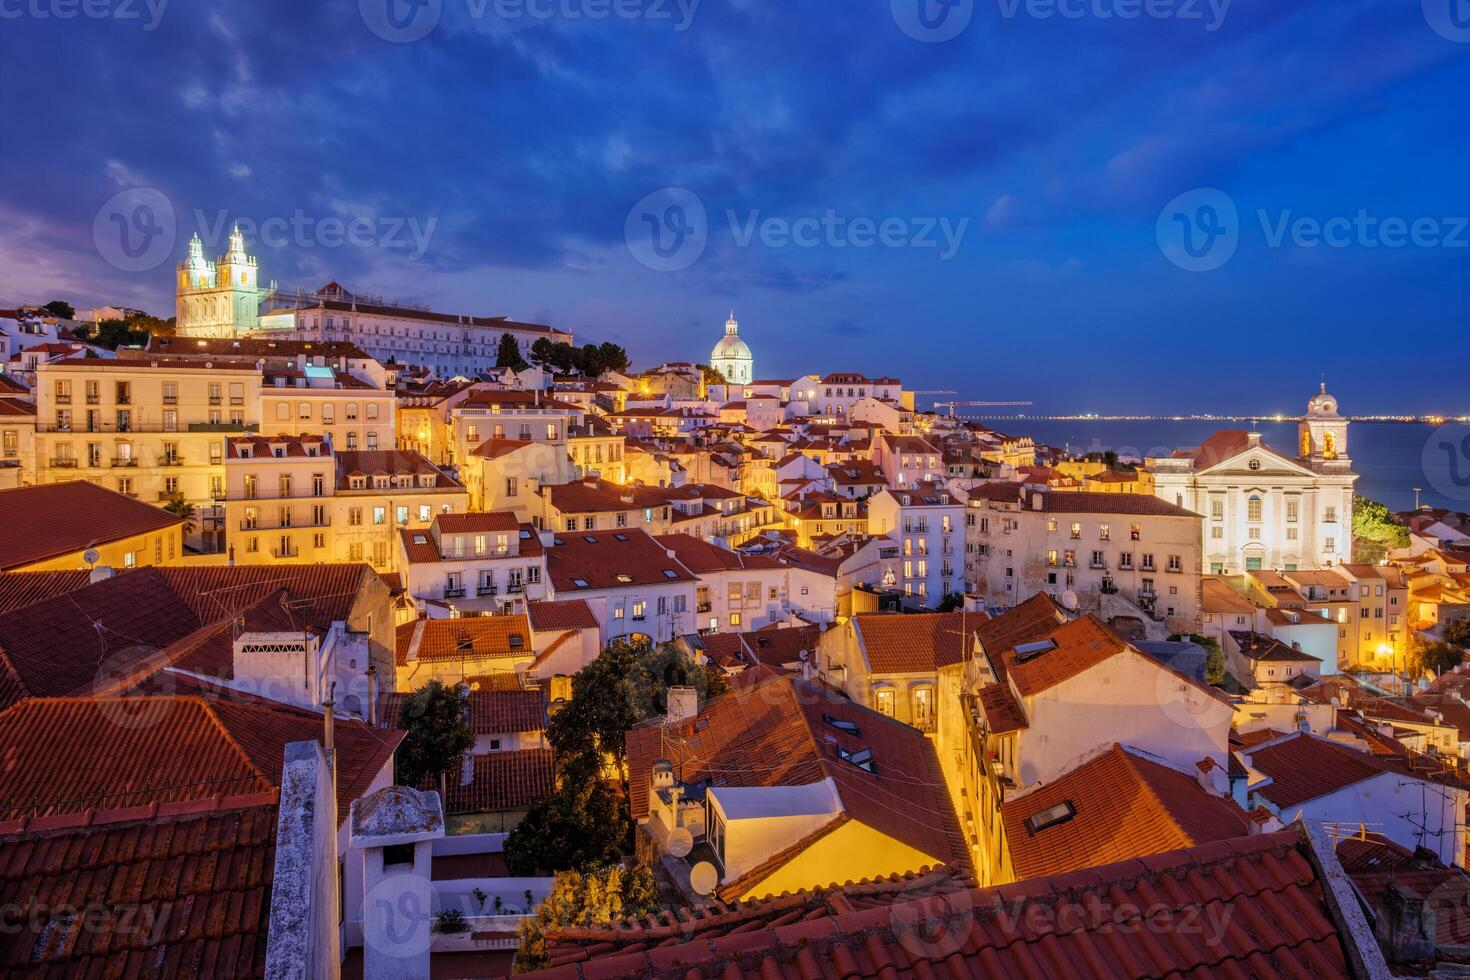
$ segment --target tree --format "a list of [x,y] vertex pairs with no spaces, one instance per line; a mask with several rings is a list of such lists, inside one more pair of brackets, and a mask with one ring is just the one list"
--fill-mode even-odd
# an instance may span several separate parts
[[517,372],[525,370],[528,365],[520,353],[520,348],[514,336],[508,333],[503,333],[498,344],[496,366],[498,368],[509,368]]
[[70,320],[75,319],[75,308],[69,303],[62,300],[53,300],[41,307],[47,313],[58,318]]
[[435,678],[403,700],[397,725],[407,733],[396,754],[398,781],[402,785],[417,786],[428,776],[438,776],[442,794],[445,775],[457,766],[462,755],[474,746],[475,736],[469,722],[468,698],[460,689],[448,687]]
[[1353,533],[1354,537],[1353,554],[1354,561],[1364,563],[1375,563],[1385,558],[1389,550],[1406,547],[1408,543],[1408,529],[1394,521],[1392,513],[1386,505],[1355,494],[1353,506]]
[[514,971],[520,973],[549,967],[550,961],[546,938],[549,931],[572,927],[604,926],[632,917],[639,917],[653,912],[657,906],[657,895],[652,874],[644,867],[625,868],[619,864],[585,873],[563,872],[557,874],[550,893],[538,908],[535,915],[522,920],[519,929],[520,947],[514,965]]
[[727,380],[719,369],[706,365],[699,365],[705,385],[716,384],[728,384]]
[[616,862],[633,853],[633,826],[626,797],[611,785],[595,776],[581,783],[564,777],[563,785],[550,797],[534,804],[507,838],[503,847],[503,856],[512,875],[530,877],[549,872],[589,869]]
[[1444,627],[1441,631],[1445,641],[1453,645],[1463,648],[1470,648],[1470,619],[1460,619],[1452,622]]
[[1226,672],[1223,653],[1219,644],[1214,638],[1199,634],[1175,634],[1170,641],[1183,641],[1191,642],[1203,649],[1206,654],[1204,681],[1213,686],[1218,686],[1225,680]]
[[161,507],[166,511],[185,520],[182,527],[185,537],[192,533],[196,525],[196,507],[178,492],[174,492],[167,497]]
[[936,611],[941,613],[959,611],[964,607],[965,599],[963,593],[953,592],[944,595]]
[[533,364],[544,367],[550,366],[555,357],[555,344],[547,338],[539,338],[533,343],[530,353],[530,359]]
[[601,360],[599,375],[609,371],[624,372],[630,367],[630,361],[625,349],[618,345],[610,342],[604,342],[599,346],[600,362]]
[[1437,676],[1450,670],[1461,663],[1464,657],[1464,651],[1445,642],[1427,641],[1417,637],[1410,645],[1406,666],[1411,676],[1416,677],[1431,673]]
[[[632,852],[633,828],[627,805],[625,734],[638,723],[666,712],[668,687],[678,685],[692,685],[702,699],[716,697],[728,688],[718,667],[697,665],[673,645],[654,647],[618,639],[575,675],[572,698],[546,724],[546,738],[556,752],[559,788],[552,797],[533,806],[505,842],[505,859],[515,875],[531,875],[542,871],[578,870],[608,864]],[[611,760],[619,776],[619,786],[610,785],[604,778],[605,763]]]

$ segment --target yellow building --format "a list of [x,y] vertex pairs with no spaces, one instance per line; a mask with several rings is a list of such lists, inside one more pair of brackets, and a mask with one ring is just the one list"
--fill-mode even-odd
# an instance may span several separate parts
[[174,562],[182,555],[184,518],[92,483],[75,481],[0,491],[0,511],[11,528],[25,530],[0,535],[0,571],[51,571],[101,567],[130,568]]

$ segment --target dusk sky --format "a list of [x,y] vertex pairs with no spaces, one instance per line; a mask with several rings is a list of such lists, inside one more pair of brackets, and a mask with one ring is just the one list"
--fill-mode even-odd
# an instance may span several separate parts
[[[174,267],[195,230],[215,255],[231,222],[241,220],[264,279],[290,289],[327,282],[445,310],[543,322],[627,346],[636,364],[705,359],[734,307],[762,378],[841,370],[897,374],[913,389],[958,389],[961,398],[1033,399],[1041,411],[1267,411],[1302,406],[1323,372],[1346,412],[1470,412],[1465,373],[1470,347],[1470,3],[1459,0],[1153,0],[1169,17],[1118,18],[1131,0],[1070,0],[1066,18],[1047,0],[963,0],[951,11],[922,0],[617,0],[418,0],[242,2],[94,0],[106,17],[60,18],[65,0],[0,0],[0,306],[65,298],[82,310],[108,302],[172,316]],[[125,271],[107,202],[126,190],[129,218],[146,188],[173,241],[151,269]],[[1221,245],[1197,261],[1170,244],[1169,230],[1220,216]],[[693,234],[660,272],[648,235]],[[1320,244],[1298,217],[1337,225],[1333,244]],[[337,244],[332,224],[359,218],[357,243]],[[786,236],[779,222],[826,231]]]

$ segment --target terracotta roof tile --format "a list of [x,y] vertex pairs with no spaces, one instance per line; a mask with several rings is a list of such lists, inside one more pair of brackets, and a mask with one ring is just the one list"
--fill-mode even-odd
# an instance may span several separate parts
[[412,657],[420,661],[432,662],[502,658],[529,658],[533,656],[530,622],[525,615],[502,615],[468,618],[416,620],[399,625],[396,632],[396,652],[398,666],[406,666]]
[[1283,740],[1246,751],[1249,766],[1269,777],[1272,781],[1251,791],[1279,809],[1296,806],[1389,771],[1369,753],[1338,745],[1309,734],[1299,733]]
[[533,629],[537,632],[582,629],[599,629],[599,624],[585,600],[571,599],[554,601],[533,601],[527,604],[528,615]]
[[899,614],[864,614],[853,617],[853,626],[860,636],[872,673],[878,674],[927,672],[960,662],[969,653],[970,645],[966,640],[965,630],[971,638],[976,637],[989,617],[982,613],[956,613]]
[[[447,788],[446,813],[482,813],[525,808],[550,796],[555,790],[555,768],[553,751],[549,749],[529,749],[516,751],[494,752],[472,757],[472,778],[467,786],[450,775]],[[436,788],[427,784],[425,788]]]
[[0,973],[6,976],[117,977],[177,975],[263,977],[277,826],[274,794],[217,801],[201,812],[200,807],[164,808],[155,816],[137,812],[92,814],[89,826],[76,821],[41,831],[0,825],[0,892],[20,910],[0,932]]
[[695,581],[695,576],[652,537],[640,529],[592,533],[566,532],[558,535],[555,546],[546,551],[548,572],[557,592],[574,594],[580,590],[619,588],[623,586]]
[[[1087,977],[1092,978],[1349,976],[1347,948],[1354,947],[1383,967],[1376,948],[1363,949],[1335,926],[1330,896],[1295,830],[1210,844],[1065,875],[996,887],[934,894],[887,906],[777,924],[753,923],[752,928],[671,947],[614,947],[612,955],[529,976],[591,978],[720,976],[726,980],[813,980],[817,977]],[[1220,930],[1197,928],[1206,915]]]
[[[1248,834],[1246,816],[1233,801],[1208,794],[1193,777],[1141,756],[1115,743],[1110,749],[1024,796],[1007,800],[1001,810],[1017,878],[1029,878],[1057,874]],[[1052,807],[1069,804],[1074,815],[1059,824],[1032,830],[1027,821]]]
[[183,519],[164,510],[90,482],[76,481],[25,487],[0,491],[0,514],[5,522],[0,527],[0,571],[59,557],[132,536],[147,534],[178,526]]

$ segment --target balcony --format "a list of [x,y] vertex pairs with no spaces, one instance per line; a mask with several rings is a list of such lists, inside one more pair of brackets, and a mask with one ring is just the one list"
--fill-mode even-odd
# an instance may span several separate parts
[[696,614],[706,614],[712,612],[712,604],[708,602],[696,604]]
[[68,457],[69,458],[55,459],[50,460],[49,465],[53,468],[75,468],[79,465],[77,459]]
[[463,587],[452,588],[448,587],[444,589],[443,596],[444,599],[463,599],[466,595],[466,589]]
[[482,598],[485,597],[493,597],[498,595],[498,587],[494,585],[483,585],[477,588],[477,596]]
[[283,548],[279,547],[271,549],[272,556],[277,559],[287,559],[299,557],[300,551],[298,547],[292,546]]
[[167,456],[159,461],[159,466],[170,467],[178,467],[184,465],[184,458],[176,456]]
[[931,714],[930,716],[915,717],[910,726],[924,733],[933,733],[936,729],[936,723],[934,718]]
[[1096,570],[1105,570],[1107,566],[1105,560],[1094,560],[1089,563],[1089,568]]
[[114,467],[135,467],[138,465],[136,457],[127,456],[129,457],[113,457],[110,464]]

